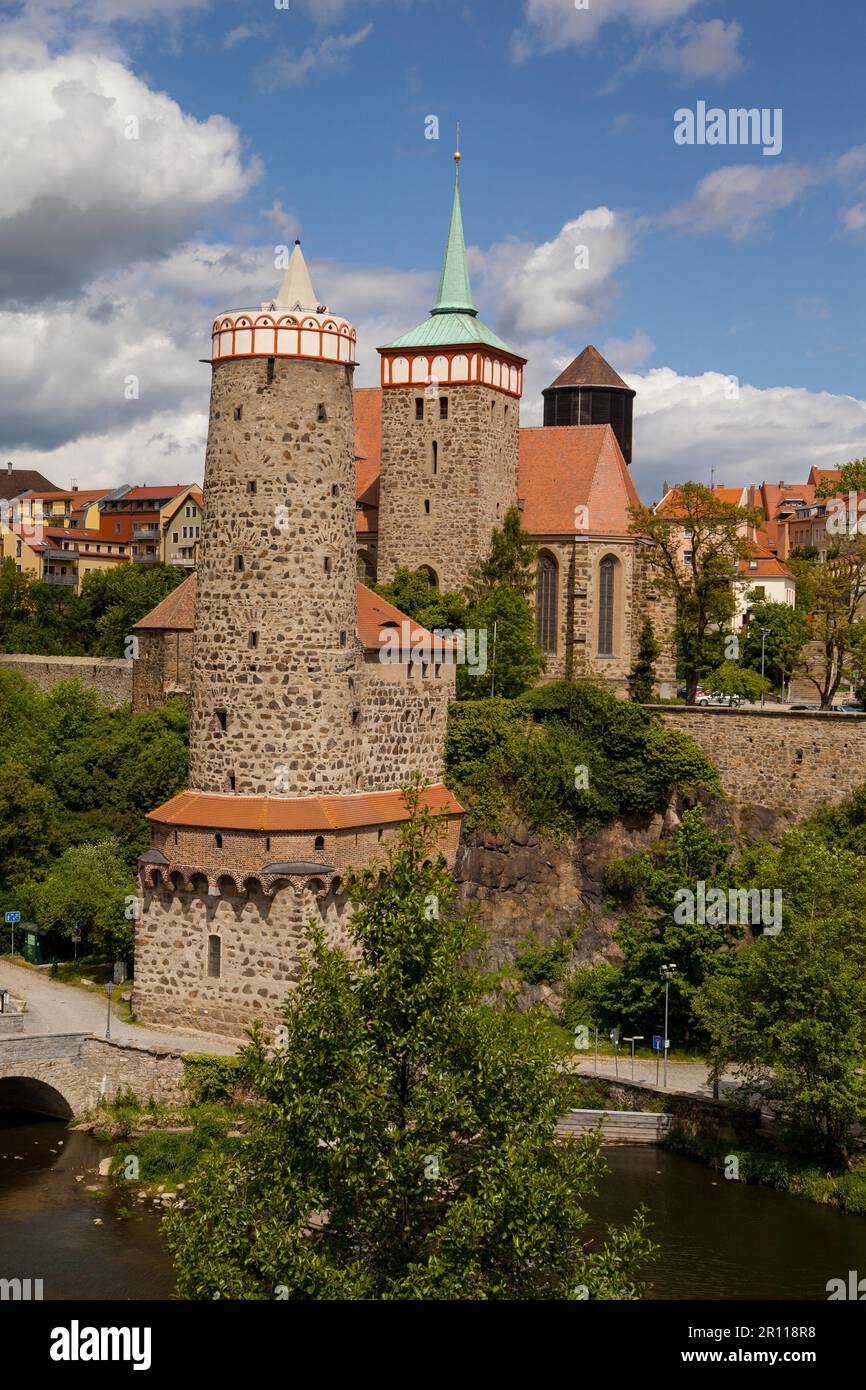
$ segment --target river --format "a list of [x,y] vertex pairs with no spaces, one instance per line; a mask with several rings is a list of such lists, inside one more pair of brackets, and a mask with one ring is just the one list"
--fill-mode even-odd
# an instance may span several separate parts
[[[605,1149],[609,1171],[591,1208],[594,1222],[624,1222],[641,1201],[649,1207],[660,1258],[648,1273],[655,1299],[758,1300],[827,1299],[826,1282],[856,1269],[866,1276],[866,1218],[850,1216],[762,1188],[731,1182],[695,1161],[652,1147]],[[0,1112],[0,1278],[42,1278],[45,1300],[169,1299],[174,1287],[172,1264],[160,1240],[158,1215],[128,1202],[96,1177],[97,1164],[112,1148],[85,1133],[68,1131],[63,1122]],[[104,1196],[85,1190],[96,1183]]]

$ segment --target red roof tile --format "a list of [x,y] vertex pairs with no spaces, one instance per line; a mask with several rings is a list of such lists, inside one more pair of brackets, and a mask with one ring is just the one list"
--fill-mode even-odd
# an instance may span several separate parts
[[631,389],[593,345],[588,345],[569,365],[551,385],[552,387],[575,386],[579,385],[611,387],[626,390]]
[[147,630],[192,631],[194,624],[195,596],[196,592],[196,576],[192,573],[174,589],[152,610],[133,626],[133,631]]
[[525,428],[520,430],[519,459],[519,496],[524,500],[523,527],[531,535],[574,535],[576,528],[576,509],[581,506],[588,509],[588,535],[628,535],[630,523],[629,508],[641,503],[611,425]]
[[[186,791],[182,792],[149,814],[147,818],[158,823],[231,830],[266,831],[322,831],[352,829],[400,822],[409,818],[403,793],[399,790],[354,795],[293,798],[285,797],[217,795]],[[432,812],[449,816],[462,815],[464,808],[441,782],[422,790],[422,801]]]

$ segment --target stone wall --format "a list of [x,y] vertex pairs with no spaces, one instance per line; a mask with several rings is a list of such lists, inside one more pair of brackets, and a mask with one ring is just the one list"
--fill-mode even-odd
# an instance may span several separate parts
[[381,663],[378,653],[369,652],[360,668],[360,700],[359,731],[365,790],[376,791],[407,785],[418,771],[429,784],[444,781],[444,749],[449,703],[455,697],[456,667],[452,662],[397,664]]
[[[439,388],[438,395],[426,396],[423,384],[382,390],[382,431],[377,580],[388,583],[398,567],[431,567],[442,591],[462,589],[472,568],[487,555],[493,528],[501,526],[507,510],[517,502],[519,402],[488,386],[466,384]],[[416,403],[420,398],[424,404],[424,418],[416,420]],[[447,401],[448,419],[440,418],[440,400]]]
[[665,726],[687,733],[716,764],[724,790],[738,803],[753,803],[802,819],[823,804],[836,804],[849,797],[853,789],[866,779],[866,715],[851,714],[792,712],[782,709],[748,710],[708,709],[680,706],[650,706]]
[[84,1034],[61,1034],[17,1037],[0,1041],[0,1105],[18,1105],[40,1113],[79,1116],[94,1109],[101,1098],[111,1101],[122,1089],[131,1088],[142,1101],[152,1098],[163,1104],[180,1105],[186,1101],[182,1055],[169,1049],[146,1048],[103,1040]]
[[672,1130],[690,1137],[703,1137],[734,1142],[748,1142],[760,1126],[761,1118],[760,1111],[734,1106],[727,1102],[692,1093],[673,1090],[659,1090],[646,1083],[625,1081],[615,1081],[592,1073],[585,1067],[581,1067],[579,1074],[588,1080],[615,1106],[624,1110],[644,1111],[649,1101],[663,1103],[664,1109],[672,1118]]
[[138,641],[138,653],[133,663],[132,680],[132,703],[135,710],[145,710],[162,704],[168,699],[178,696],[188,698],[190,687],[192,633],[188,631],[148,630],[144,629],[136,634]]
[[38,685],[41,690],[48,691],[61,680],[76,679],[83,686],[94,690],[105,705],[117,706],[130,703],[132,699],[133,679],[133,664],[132,660],[86,657],[46,656],[23,654],[1,654],[0,665],[6,669],[16,671]]

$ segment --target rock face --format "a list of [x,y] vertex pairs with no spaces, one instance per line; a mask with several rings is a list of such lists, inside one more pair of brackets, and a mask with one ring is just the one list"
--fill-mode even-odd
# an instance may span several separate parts
[[[792,820],[768,807],[738,807],[720,795],[702,789],[674,795],[665,810],[650,817],[633,817],[588,834],[577,834],[558,845],[546,840],[525,822],[518,822],[501,832],[464,831],[454,872],[459,886],[457,904],[461,910],[473,910],[487,933],[491,963],[496,967],[514,963],[531,938],[546,947],[573,935],[572,966],[584,968],[603,960],[617,960],[620,952],[612,939],[619,918],[605,906],[604,872],[611,862],[648,849],[675,832],[684,811],[701,803],[708,823],[715,829],[725,829],[741,844],[765,838],[776,842]],[[522,983],[518,998],[521,1008],[541,1002],[556,1005],[562,986]]]

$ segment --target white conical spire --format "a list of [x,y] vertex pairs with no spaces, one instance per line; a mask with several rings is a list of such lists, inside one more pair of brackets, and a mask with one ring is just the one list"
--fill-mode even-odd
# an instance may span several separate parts
[[277,295],[273,303],[275,307],[287,309],[315,312],[319,306],[312,283],[301,248],[300,240],[296,240],[294,249]]

